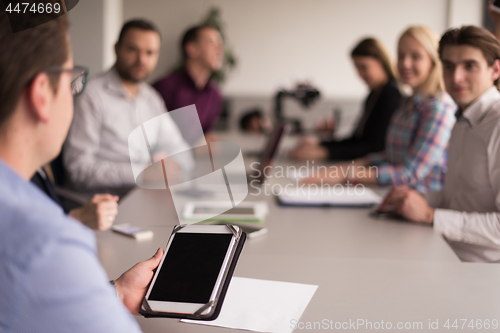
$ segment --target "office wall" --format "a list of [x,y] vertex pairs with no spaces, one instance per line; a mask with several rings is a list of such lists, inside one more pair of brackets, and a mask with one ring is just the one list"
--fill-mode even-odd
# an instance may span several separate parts
[[[287,114],[303,118],[306,125],[311,126],[318,119],[330,114],[334,107],[342,110],[344,124],[353,124],[361,107],[361,102],[366,93],[366,88],[357,77],[349,58],[349,51],[360,38],[369,35],[377,36],[383,41],[394,57],[398,34],[410,24],[426,24],[441,34],[447,27],[468,24],[481,25],[482,0],[421,0],[417,2],[408,0],[271,0],[267,1],[259,0],[83,0],[69,14],[71,22],[70,32],[73,45],[75,62],[90,67],[92,76],[110,67],[114,62],[113,48],[123,21],[135,17],[144,17],[153,20],[160,28],[163,40],[159,65],[149,81],[153,81],[167,72],[180,60],[178,45],[181,34],[188,27],[200,21],[214,5],[220,9],[225,26],[228,44],[233,48],[239,62],[237,68],[222,87],[226,96],[230,98],[231,127],[235,127],[241,113],[252,107],[260,107],[266,112],[273,112],[272,97],[278,88],[291,86],[299,80],[309,80],[321,90],[323,98],[306,113],[295,101],[285,100]],[[347,133],[351,125],[345,127]]]
[[92,76],[111,66],[115,61],[114,46],[123,22],[123,0],[84,0],[79,2],[78,5],[69,12],[70,26],[70,35],[72,42],[75,63],[89,67],[91,71]]
[[168,71],[179,61],[180,55],[178,48],[180,36],[186,28],[200,21],[212,6],[218,6],[222,13],[228,43],[234,50],[239,62],[238,67],[222,87],[227,96],[270,96],[280,87],[288,87],[300,80],[308,80],[318,86],[326,98],[361,98],[367,91],[356,75],[349,58],[350,49],[362,38],[370,35],[378,37],[383,41],[394,56],[398,36],[403,29],[412,24],[424,24],[441,33],[450,25],[459,25],[465,23],[481,24],[481,0],[421,0],[417,1],[397,0],[313,0],[309,1],[295,0],[254,0],[250,1],[236,0],[123,0],[124,20],[134,17],[146,17],[156,22],[162,33],[163,41],[160,61],[152,79],[157,78]]
[[457,27],[463,25],[482,25],[482,20],[483,10],[482,6],[484,1],[480,0],[448,0],[448,27]]
[[426,24],[440,33],[450,26],[458,26],[464,24],[481,24],[482,0],[422,0],[418,1],[398,0],[273,0],[269,1],[259,0],[248,1],[236,0],[86,0],[80,2],[69,14],[71,22],[70,32],[73,44],[75,62],[89,66],[94,74],[114,64],[113,46],[123,21],[133,17],[146,17],[157,23],[163,35],[162,53],[158,66],[151,81],[168,72],[180,59],[178,47],[180,36],[187,27],[200,21],[212,6],[220,8],[225,26],[228,44],[233,48],[239,62],[237,68],[222,87],[227,96],[270,96],[280,87],[288,87],[300,80],[309,80],[319,87],[327,98],[360,98],[367,90],[356,76],[348,55],[349,51],[360,38],[369,35],[377,36],[383,41],[394,56],[397,38],[402,29],[411,24]]
[[103,49],[102,51],[103,57],[102,70],[111,67],[115,63],[116,57],[114,49],[115,44],[123,23],[123,0],[103,0],[103,37],[102,44]]
[[103,62],[103,33],[104,29],[103,4],[103,0],[84,0],[79,2],[77,6],[68,13],[70,21],[70,37],[72,41],[73,53],[75,64],[84,65],[90,68],[92,75],[102,70]]

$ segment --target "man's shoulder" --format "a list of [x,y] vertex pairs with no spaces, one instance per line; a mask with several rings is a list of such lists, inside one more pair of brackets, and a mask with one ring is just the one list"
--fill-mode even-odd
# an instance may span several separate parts
[[2,211],[2,218],[0,222],[0,260],[5,263],[9,262],[20,269],[27,268],[35,260],[38,255],[42,255],[46,249],[62,238],[78,242],[92,247],[94,242],[91,232],[77,222],[65,215],[61,208],[31,183],[21,180],[14,180],[6,181],[6,171],[0,165],[0,179],[3,185],[0,194],[0,211]]
[[107,84],[108,80],[109,72],[102,72],[93,77],[87,82],[84,93],[82,94],[93,93],[98,93],[103,92],[105,87]]
[[491,128],[490,142],[494,141],[495,145],[497,145],[500,138],[500,99],[496,99],[498,100],[494,101],[481,123],[486,125],[486,126]]
[[164,90],[167,90],[178,89],[181,84],[182,86],[185,79],[184,77],[185,75],[184,70],[180,69],[176,70],[155,82],[152,86],[157,90],[161,92]]
[[144,83],[143,90],[143,92],[146,98],[147,99],[151,102],[153,102],[159,106],[159,107],[163,107],[164,106],[164,102],[163,101],[162,96],[158,90],[154,88],[155,87],[147,83]]
[[112,92],[121,92],[122,89],[121,80],[114,66],[106,71],[101,72],[96,75],[89,80],[83,93],[83,95],[97,95],[102,94],[106,95]]
[[488,113],[486,117],[488,118],[492,118],[497,119],[499,116],[500,118],[500,93],[496,92],[495,91],[495,95],[490,107]]
[[106,87],[108,83],[107,73],[100,73],[94,77],[89,80],[85,87],[85,89],[81,95],[75,98],[75,104],[76,106],[80,105],[82,101],[91,101],[96,104],[98,100],[100,104],[106,97]]
[[218,95],[218,97],[222,98],[222,94],[217,83],[212,79],[211,78],[208,82],[208,86],[210,90],[211,90],[213,94]]

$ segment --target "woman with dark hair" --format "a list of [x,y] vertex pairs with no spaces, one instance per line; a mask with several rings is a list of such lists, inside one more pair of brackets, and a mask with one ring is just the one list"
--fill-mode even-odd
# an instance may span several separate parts
[[391,116],[399,105],[401,94],[397,85],[389,55],[381,42],[374,38],[367,38],[358,43],[351,53],[351,57],[359,75],[369,88],[370,92],[364,103],[364,109],[354,131],[350,137],[340,141],[334,140],[330,141],[316,142],[309,140],[303,140],[299,146],[290,153],[292,157],[303,160],[346,160],[358,158],[370,153],[384,150],[386,133]]

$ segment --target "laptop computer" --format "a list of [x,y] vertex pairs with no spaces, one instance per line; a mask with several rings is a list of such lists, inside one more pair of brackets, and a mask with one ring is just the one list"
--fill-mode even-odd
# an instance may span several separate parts
[[[264,171],[266,167],[274,165],[272,164],[279,159],[282,149],[283,138],[289,134],[291,129],[289,125],[282,122],[279,122],[275,127],[269,138],[261,156],[258,162],[258,169],[251,173],[247,174],[247,181],[257,185],[261,185],[266,179],[266,174]],[[253,181],[257,180],[257,182]]]

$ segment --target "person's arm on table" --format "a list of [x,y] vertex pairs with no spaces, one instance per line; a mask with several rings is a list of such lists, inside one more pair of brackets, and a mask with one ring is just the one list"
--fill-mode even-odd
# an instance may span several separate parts
[[437,208],[434,214],[434,227],[436,231],[444,235],[448,240],[483,245],[495,245],[500,246],[500,212],[483,213],[471,212],[463,212],[452,210]]
[[320,144],[319,139],[314,136],[308,135],[302,137],[297,147],[290,152],[290,157],[295,159],[302,160],[324,160],[328,158],[328,149]]
[[354,161],[350,172],[348,172],[348,175],[345,180],[352,184],[377,184],[378,180],[378,167],[372,164],[370,159],[366,157],[362,158],[359,158]]
[[[380,212],[393,212],[413,222],[430,224],[434,224],[434,230],[439,233],[444,235],[448,240],[483,245],[500,245],[500,212],[481,213],[473,212],[463,212],[454,210],[438,208],[431,208],[420,193],[405,186],[393,188],[379,208]],[[497,197],[497,203],[500,203],[500,193]]]
[[83,223],[85,225],[94,230],[102,231],[110,228],[118,212],[118,207],[117,202],[119,197],[108,194],[95,194],[84,206],[70,210],[68,215]]
[[392,189],[384,199],[381,205],[379,206],[378,211],[385,213],[392,213],[396,215],[399,215],[413,222],[429,224],[433,224],[435,208],[430,207],[424,197],[418,192],[406,186],[399,186]]
[[82,95],[75,99],[74,118],[64,146],[64,152],[63,156],[65,168],[67,169],[67,173],[73,183],[79,188],[114,187],[134,186],[135,183],[130,162],[115,162],[97,159],[95,155],[99,148],[101,138],[100,136],[103,119],[103,114],[101,109],[97,104],[98,96],[93,97],[92,92],[87,89]]

